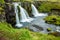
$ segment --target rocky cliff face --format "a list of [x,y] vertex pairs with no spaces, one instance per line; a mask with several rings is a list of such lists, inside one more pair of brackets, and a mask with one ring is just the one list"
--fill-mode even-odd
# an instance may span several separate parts
[[0,6],[0,22],[2,22],[6,21],[5,16],[4,7],[1,3]]
[[13,26],[15,23],[15,15],[14,10],[12,4],[11,6],[12,2],[11,4],[12,1],[13,0],[5,0],[5,7],[4,5],[5,12],[6,22],[11,23]]
[[30,17],[34,16],[30,13],[32,13],[31,9],[32,11],[31,7],[31,3],[32,5],[33,3],[38,10],[39,5],[40,7],[41,2],[40,1],[37,1],[33,2],[21,2],[22,7],[25,8],[30,16]]

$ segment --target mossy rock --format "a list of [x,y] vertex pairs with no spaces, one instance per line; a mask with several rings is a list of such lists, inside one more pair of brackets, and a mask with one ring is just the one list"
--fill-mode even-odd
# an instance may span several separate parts
[[47,28],[47,30],[49,33],[52,29],[51,28]]
[[44,19],[46,23],[53,24],[60,26],[60,16],[56,15],[51,15],[49,16],[48,16],[45,18]]

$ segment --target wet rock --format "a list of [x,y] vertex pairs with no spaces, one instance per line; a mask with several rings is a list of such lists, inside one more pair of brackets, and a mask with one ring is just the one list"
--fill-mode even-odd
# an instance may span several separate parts
[[47,30],[49,33],[52,29],[51,28],[47,28]]
[[48,21],[45,21],[45,23],[48,23]]
[[15,25],[15,16],[14,9],[13,5],[5,4],[4,9],[5,9],[5,13],[6,21],[7,22],[13,25]]
[[43,28],[37,25],[31,25],[34,27],[40,30],[41,31],[43,31]]

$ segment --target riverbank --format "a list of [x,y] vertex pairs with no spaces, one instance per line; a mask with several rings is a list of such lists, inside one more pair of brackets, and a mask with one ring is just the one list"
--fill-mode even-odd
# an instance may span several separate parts
[[[25,28],[17,29],[14,28],[9,24],[5,22],[6,23],[2,22],[4,23],[0,23],[0,40],[60,40],[60,37],[56,37],[52,35],[44,34],[39,33],[30,31],[30,30]],[[52,37],[51,38],[51,36],[52,36]]]
[[50,24],[54,24],[58,26],[60,26],[60,16],[56,15],[49,15],[51,16],[47,16],[45,19],[45,22]]

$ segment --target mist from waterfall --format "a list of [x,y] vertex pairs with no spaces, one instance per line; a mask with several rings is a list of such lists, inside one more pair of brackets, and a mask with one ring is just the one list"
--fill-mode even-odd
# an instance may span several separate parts
[[33,19],[29,17],[29,16],[26,10],[20,6],[19,5],[20,11],[20,22],[31,22]]
[[18,15],[18,8],[17,10],[18,3],[14,3],[14,8],[16,15],[16,25],[14,26],[19,27],[21,27],[24,26],[20,23]]

